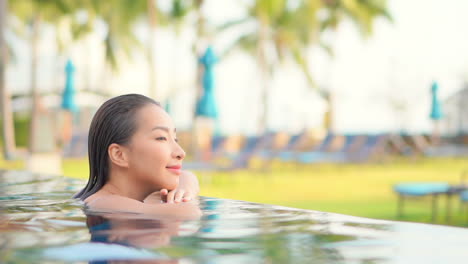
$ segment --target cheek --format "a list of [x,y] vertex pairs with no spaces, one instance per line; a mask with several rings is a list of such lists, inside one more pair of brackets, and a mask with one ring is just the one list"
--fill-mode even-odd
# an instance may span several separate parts
[[168,165],[170,154],[168,154],[166,149],[162,145],[148,143],[146,146],[142,146],[138,152],[137,152],[133,158],[136,161],[143,167],[159,170],[163,168]]
[[157,144],[155,144],[155,142],[148,140],[144,141],[139,142],[139,144],[135,146],[133,150],[134,150],[132,154],[137,158],[144,158],[153,156],[157,155],[160,151]]
[[164,148],[157,148],[159,149],[154,149],[149,155],[148,153],[148,157],[151,157],[151,165],[155,165],[163,167],[167,166],[168,164],[169,159],[170,155],[168,155]]

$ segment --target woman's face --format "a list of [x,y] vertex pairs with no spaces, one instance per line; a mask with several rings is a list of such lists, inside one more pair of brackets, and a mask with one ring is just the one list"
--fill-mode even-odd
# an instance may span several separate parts
[[127,148],[128,162],[129,173],[144,184],[149,187],[159,190],[164,188],[170,190],[175,189],[178,185],[179,177],[181,172],[182,161],[186,155],[184,151],[177,142],[175,127],[169,115],[160,107],[153,104],[148,104],[139,110],[136,115],[137,119],[137,129],[134,135],[133,135]]

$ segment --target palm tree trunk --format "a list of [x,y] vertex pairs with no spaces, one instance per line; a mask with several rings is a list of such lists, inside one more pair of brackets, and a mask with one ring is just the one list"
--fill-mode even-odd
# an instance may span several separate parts
[[[203,68],[201,64],[197,62],[196,80],[195,89],[196,89],[195,94],[195,100],[194,109],[192,112],[192,138],[190,146],[190,151],[193,155],[199,152],[197,141],[195,137],[196,133],[197,133],[195,124],[196,120],[196,105],[202,94],[203,89],[202,86],[202,80]],[[196,29],[196,35],[197,37],[194,44],[194,53],[197,55],[196,60],[198,60],[200,54],[202,54],[202,46],[203,38],[205,35],[205,26],[203,14],[201,10],[202,6],[203,6],[204,0],[197,0],[195,3],[195,11],[197,16]]]
[[[196,33],[197,39],[195,40],[195,44],[194,49],[196,55],[199,51],[201,55],[202,53],[202,42],[206,32],[205,31],[205,23],[202,11],[201,9],[203,5],[204,1],[205,0],[197,0],[196,3],[196,10],[197,18],[196,29]],[[197,99],[201,96],[202,92],[202,77],[203,71],[201,63],[197,63],[196,82],[197,82],[196,87],[196,99]],[[195,110],[194,112],[194,119],[195,117]]]
[[269,106],[268,98],[269,80],[269,73],[267,57],[266,53],[268,36],[267,27],[262,21],[260,25],[259,37],[259,41],[257,49],[257,60],[260,72],[262,89],[261,94],[261,106],[263,107],[259,122],[259,127],[260,133],[264,133],[267,129]]
[[37,87],[37,62],[38,58],[39,20],[39,16],[36,14],[34,18],[33,17],[31,44],[31,90],[32,102],[30,118],[29,137],[29,142],[28,149],[31,154],[38,151],[37,143],[37,134],[39,118],[39,93]]
[[328,107],[327,111],[324,116],[324,126],[328,133],[333,132],[335,131],[334,122],[334,109],[335,111],[334,97],[333,93],[330,91],[325,94],[324,99],[326,100]]
[[148,55],[149,80],[149,94],[151,98],[155,99],[157,98],[156,83],[155,58],[154,60],[154,47],[156,42],[155,37],[156,22],[157,16],[155,2],[154,0],[147,0],[147,5],[149,24],[149,30],[150,30],[147,49]]
[[4,39],[5,34],[7,10],[7,0],[0,0],[0,109],[2,124],[3,155],[6,160],[11,159],[15,150],[15,137],[14,132],[13,117],[11,109],[10,95],[9,94],[6,86],[5,75],[5,71],[7,63],[7,51],[5,37]]

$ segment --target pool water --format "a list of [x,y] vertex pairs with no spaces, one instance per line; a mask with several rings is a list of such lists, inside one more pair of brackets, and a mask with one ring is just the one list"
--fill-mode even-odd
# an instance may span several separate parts
[[424,224],[383,221],[336,214],[239,201],[205,197],[200,197],[200,205],[204,216],[199,220],[186,221],[133,214],[94,212],[84,212],[82,202],[69,198],[84,185],[83,181],[63,177],[36,175],[22,171],[0,171],[0,207],[2,211],[0,218],[0,263],[173,263],[464,263],[468,263],[468,229]]

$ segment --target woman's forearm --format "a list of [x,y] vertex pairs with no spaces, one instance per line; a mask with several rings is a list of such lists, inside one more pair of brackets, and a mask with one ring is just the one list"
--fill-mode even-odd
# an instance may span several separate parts
[[179,182],[179,187],[177,187],[181,189],[181,188],[185,189],[194,195],[194,196],[198,195],[199,191],[200,191],[199,184],[197,177],[192,172],[188,171],[183,171],[180,177]]

